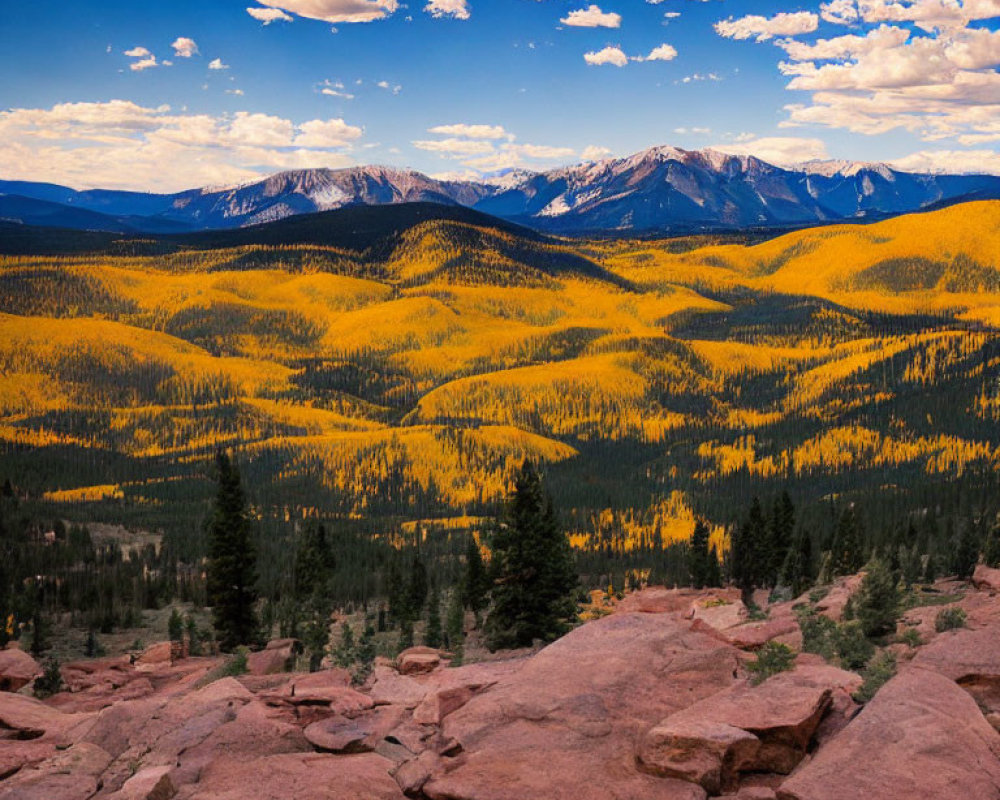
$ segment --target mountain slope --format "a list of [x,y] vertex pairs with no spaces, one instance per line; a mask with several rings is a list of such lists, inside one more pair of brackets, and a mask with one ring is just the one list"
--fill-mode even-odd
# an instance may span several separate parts
[[882,164],[813,161],[795,170],[778,167],[751,156],[732,156],[714,150],[688,151],[672,147],[655,147],[628,157],[581,164],[542,173],[516,172],[478,182],[440,181],[414,171],[377,166],[289,171],[239,186],[195,189],[168,195],[91,190],[80,192],[55,185],[0,181],[0,191],[118,217],[132,229],[150,232],[167,230],[166,224],[194,229],[222,229],[244,227],[303,214],[348,207],[423,202],[466,206],[538,229],[567,234],[619,232],[678,233],[758,227],[788,227],[855,219],[876,219],[970,199],[1000,199],[1000,177],[987,175],[937,175],[904,173]]

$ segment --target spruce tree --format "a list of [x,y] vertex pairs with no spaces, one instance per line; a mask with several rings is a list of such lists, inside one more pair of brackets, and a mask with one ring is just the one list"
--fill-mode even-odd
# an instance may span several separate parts
[[849,507],[840,515],[832,546],[832,569],[834,575],[845,575],[854,573],[861,567],[865,559],[861,529],[853,508]]
[[445,647],[453,653],[452,666],[460,665],[463,657],[464,647],[464,633],[465,611],[460,592],[456,590],[451,593],[448,606],[445,625]]
[[974,527],[971,523],[965,523],[955,541],[952,559],[952,570],[960,580],[967,580],[972,576],[979,558],[979,540]]
[[218,487],[215,505],[209,526],[209,555],[207,573],[207,589],[209,602],[213,610],[213,622],[220,647],[224,651],[231,651],[239,645],[254,643],[258,637],[258,624],[254,607],[257,597],[256,586],[256,560],[239,472],[225,453],[219,452],[216,457]]
[[424,635],[424,642],[425,646],[433,648],[440,648],[442,645],[442,623],[440,611],[440,594],[436,582],[435,582],[431,590],[428,606],[427,622]]
[[698,590],[708,585],[709,573],[709,560],[713,555],[709,549],[709,528],[703,519],[699,517],[696,521],[694,530],[691,536],[688,550],[689,570],[691,578],[691,585]]
[[795,518],[795,508],[787,491],[783,491],[781,495],[774,504],[770,526],[765,581],[769,585],[775,585],[780,581],[782,568],[794,544]]
[[303,531],[296,556],[295,571],[295,594],[298,599],[303,600],[316,593],[324,592],[335,567],[335,558],[327,538],[325,525],[311,521]]
[[490,586],[490,578],[483,562],[479,546],[474,537],[470,535],[468,539],[466,548],[465,569],[461,587],[461,597],[463,605],[468,608],[474,613],[476,627],[479,626],[481,613],[486,608]]
[[412,562],[410,576],[407,589],[406,606],[411,617],[419,619],[427,598],[428,588],[428,577],[426,567],[418,554]]
[[491,543],[494,584],[492,593],[493,607],[486,624],[487,644],[492,650],[527,646],[537,639],[549,641],[564,633],[575,614],[574,591],[578,582],[568,539],[560,527],[552,504],[532,463],[526,459],[517,477],[513,493],[506,504],[502,518],[497,526]]
[[761,585],[768,559],[767,550],[768,528],[759,499],[754,497],[747,517],[734,531],[732,537],[731,557],[733,581],[741,591],[744,603],[749,606],[752,602],[753,589]]
[[900,611],[900,596],[897,579],[884,560],[877,558],[871,562],[855,596],[853,606],[857,618],[865,635],[869,637],[881,636],[895,631]]

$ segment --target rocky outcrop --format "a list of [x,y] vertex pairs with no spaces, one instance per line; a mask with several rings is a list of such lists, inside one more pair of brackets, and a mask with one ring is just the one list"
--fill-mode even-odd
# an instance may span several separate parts
[[296,656],[302,652],[302,644],[296,639],[288,638],[269,641],[264,650],[251,653],[247,656],[247,663],[248,671],[253,675],[271,675],[286,672],[293,668]]
[[931,670],[909,667],[887,683],[862,712],[806,764],[782,784],[777,794],[779,800],[910,800],[914,798],[987,798],[1000,796],[1000,735],[986,722],[973,699],[949,679]]
[[981,564],[976,566],[972,579],[973,586],[980,591],[996,592],[1000,590],[1000,569],[990,568]]
[[402,651],[397,659],[397,667],[401,675],[411,675],[431,672],[441,665],[442,660],[440,652],[436,649],[419,646]]
[[28,654],[18,648],[9,646],[5,649],[0,650],[0,691],[11,692],[17,692],[37,677],[41,675],[43,671],[37,661]]
[[789,774],[803,758],[823,717],[832,704],[834,692],[857,682],[857,676],[830,667],[805,667],[774,676],[758,686],[741,683],[693,704],[667,717],[644,735],[636,757],[644,769],[655,774],[699,783],[710,795],[738,788],[741,772]]
[[704,798],[704,790],[689,783],[646,775],[637,769],[633,750],[635,735],[668,714],[731,685],[738,665],[734,649],[706,635],[691,632],[683,619],[664,615],[622,613],[606,617],[579,628],[524,662],[520,668],[443,719],[442,740],[454,742],[455,755],[443,759],[441,769],[422,788],[430,800],[509,800],[526,797],[567,798]]

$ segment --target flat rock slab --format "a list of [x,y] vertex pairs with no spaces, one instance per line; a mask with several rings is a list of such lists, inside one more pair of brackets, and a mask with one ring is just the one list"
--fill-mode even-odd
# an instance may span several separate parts
[[760,685],[737,684],[671,715],[647,732],[640,745],[637,755],[642,767],[654,773],[696,782],[712,794],[736,788],[742,772],[790,773],[802,759],[824,715],[833,703],[833,691],[856,680],[856,676],[833,668],[804,666],[772,677]]
[[819,749],[812,759],[781,785],[777,793],[779,800],[912,800],[916,798],[1000,798],[1000,735],[988,724],[972,698],[949,679],[931,670],[908,667],[884,686],[873,699],[836,737]]
[[8,647],[0,651],[0,691],[16,692],[28,684],[36,677],[42,674],[43,670],[37,661],[31,656],[18,648]]
[[384,706],[356,717],[334,716],[308,725],[303,731],[308,742],[320,751],[336,753],[354,753],[374,751],[378,745],[388,734],[402,723],[406,714],[405,710],[391,706]]
[[206,768],[198,784],[182,788],[176,796],[176,800],[300,800],[403,800],[404,794],[389,773],[393,763],[372,753],[346,756],[311,753],[270,756],[250,761],[238,761],[227,758],[219,759]]

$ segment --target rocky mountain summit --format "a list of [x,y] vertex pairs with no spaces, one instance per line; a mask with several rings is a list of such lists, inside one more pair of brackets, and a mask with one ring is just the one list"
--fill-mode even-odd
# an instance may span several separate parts
[[[809,604],[819,616],[838,621],[860,581],[856,575],[794,601],[762,605],[765,614],[750,615],[734,590],[642,589],[540,651],[452,668],[445,653],[420,647],[405,651],[394,661],[380,659],[364,686],[352,686],[348,672],[333,668],[311,673],[281,672],[294,655],[294,641],[277,641],[249,658],[250,674],[225,676],[221,658],[183,658],[166,642],[133,659],[126,655],[63,665],[65,690],[42,702],[27,694],[40,667],[18,649],[0,652],[0,800],[233,800],[245,798],[315,800],[524,800],[704,800],[712,796],[748,800],[846,800],[910,798],[996,798],[1000,786],[1000,571],[978,568],[972,585],[941,582],[922,591],[925,602],[906,610],[893,645],[899,671],[864,705],[854,699],[862,678],[811,653],[798,653],[791,668],[755,682],[749,669],[773,641],[801,650],[804,635],[794,608]],[[962,609],[966,627],[940,632],[934,622],[944,609]]]

